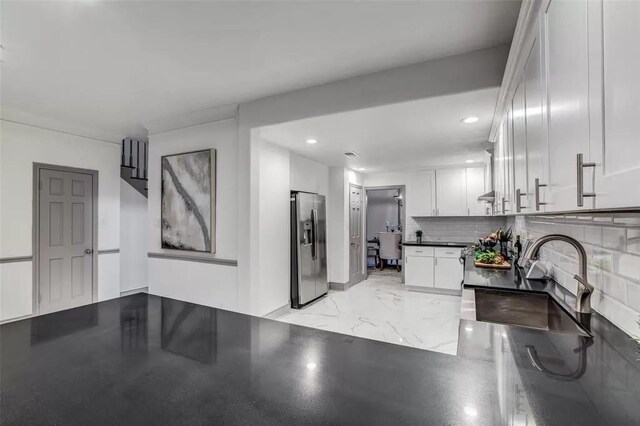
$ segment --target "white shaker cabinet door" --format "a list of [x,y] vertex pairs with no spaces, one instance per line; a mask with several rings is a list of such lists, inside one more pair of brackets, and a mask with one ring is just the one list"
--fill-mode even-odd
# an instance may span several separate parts
[[528,182],[527,213],[544,212],[548,189],[548,163],[549,159],[548,142],[545,125],[544,115],[546,111],[545,98],[545,90],[543,74],[543,57],[541,50],[544,43],[541,37],[541,31],[538,31],[527,60],[524,72],[526,129],[527,151]]
[[593,159],[596,164],[595,202],[597,208],[638,207],[640,203],[640,135],[638,120],[640,116],[640,1],[604,1],[602,5],[603,61],[604,137],[599,146],[594,147]]
[[409,191],[406,202],[407,208],[407,215],[411,217],[416,217],[435,216],[435,204],[434,200],[435,192],[435,170],[416,172],[412,174],[410,180]]
[[584,169],[584,177],[578,185],[577,155],[582,154],[585,162],[589,162],[590,157],[589,148],[589,59],[587,5],[587,0],[566,1],[560,0],[551,0],[545,15],[546,56],[548,133],[549,137],[549,188],[550,198],[547,211],[577,210],[583,208],[594,208],[593,198],[585,198],[581,207],[579,198],[580,186],[584,192],[593,192],[592,180],[593,170]]
[[437,288],[453,290],[461,290],[461,285],[463,277],[463,267],[458,258],[436,258],[435,263],[435,287]]
[[527,151],[526,128],[525,105],[525,83],[521,81],[517,86],[512,100],[513,120],[513,157],[514,179],[514,196],[512,206],[515,213],[527,213],[528,203],[527,196],[528,192],[527,171]]
[[434,287],[434,258],[432,257],[407,255],[405,258],[405,262],[404,266],[405,270],[405,285],[424,287]]
[[468,216],[466,204],[466,176],[464,167],[455,169],[442,169],[436,171],[436,190],[437,216]]
[[485,171],[483,167],[466,168],[466,185],[467,211],[469,216],[481,216],[487,214],[486,207],[486,203],[483,201],[478,201],[478,197],[486,192],[485,185]]

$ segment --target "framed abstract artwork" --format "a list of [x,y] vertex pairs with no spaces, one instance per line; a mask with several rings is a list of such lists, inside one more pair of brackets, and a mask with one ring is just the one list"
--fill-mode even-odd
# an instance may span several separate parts
[[161,248],[168,249],[211,253],[215,252],[216,149],[204,150],[164,156],[161,159]]

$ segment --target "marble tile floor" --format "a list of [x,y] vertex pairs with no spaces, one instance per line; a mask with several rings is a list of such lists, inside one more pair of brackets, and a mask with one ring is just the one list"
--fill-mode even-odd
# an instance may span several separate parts
[[276,319],[280,321],[385,342],[456,355],[460,314],[460,297],[456,296],[408,291],[401,282],[400,275],[392,276],[388,274],[371,274],[369,278],[345,291],[330,291],[327,296],[300,310],[292,310]]

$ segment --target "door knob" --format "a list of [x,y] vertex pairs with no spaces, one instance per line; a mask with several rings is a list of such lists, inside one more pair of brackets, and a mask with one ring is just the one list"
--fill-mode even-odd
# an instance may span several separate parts
[[84,250],[84,253],[88,255],[91,255],[93,253],[93,249],[88,248]]

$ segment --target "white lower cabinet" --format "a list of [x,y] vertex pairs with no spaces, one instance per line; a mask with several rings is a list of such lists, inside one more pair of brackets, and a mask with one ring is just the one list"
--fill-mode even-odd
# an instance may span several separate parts
[[436,288],[455,290],[461,290],[461,285],[463,277],[463,268],[458,258],[435,258],[435,264],[434,279]]
[[409,286],[420,287],[436,290],[453,290],[460,291],[463,277],[463,268],[459,261],[460,248],[436,247],[423,247],[405,246],[405,262],[404,262],[405,284]]
[[432,257],[408,255],[405,258],[405,285],[434,288],[434,258]]

